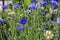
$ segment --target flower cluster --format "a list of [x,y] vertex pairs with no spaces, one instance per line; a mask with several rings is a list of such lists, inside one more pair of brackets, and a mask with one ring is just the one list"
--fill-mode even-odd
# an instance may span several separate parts
[[[20,24],[24,25],[29,21],[25,18],[21,18],[19,21]],[[23,30],[23,26],[18,26],[17,29],[19,30]]]
[[31,10],[32,9],[38,9],[36,10],[40,9],[40,6],[36,4],[32,3],[30,5]]
[[[12,4],[13,8],[19,8],[21,6],[18,4]],[[9,7],[7,5],[3,5],[2,7],[3,9],[7,9]]]
[[51,5],[58,6],[58,2],[53,0],[51,0],[50,3]]
[[38,2],[40,0],[30,0],[34,3],[32,3],[28,6],[32,9],[36,9],[36,10],[40,9],[40,6],[36,3],[33,2]]

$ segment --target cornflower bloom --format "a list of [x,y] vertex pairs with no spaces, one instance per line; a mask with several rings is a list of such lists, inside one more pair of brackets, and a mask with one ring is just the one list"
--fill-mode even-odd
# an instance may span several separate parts
[[17,29],[19,30],[23,30],[23,26],[18,26]]
[[19,8],[21,6],[18,4],[13,4],[14,9],[15,8]]
[[29,21],[27,19],[23,18],[19,20],[19,23],[24,24],[25,24]]

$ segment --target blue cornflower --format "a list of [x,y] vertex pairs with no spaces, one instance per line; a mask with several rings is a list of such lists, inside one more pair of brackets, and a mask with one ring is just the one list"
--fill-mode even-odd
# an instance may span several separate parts
[[27,22],[27,19],[23,18],[19,20],[19,23],[24,24],[28,23]]
[[23,26],[18,26],[17,29],[19,30],[23,30]]
[[53,20],[49,20],[49,21],[52,25],[54,21]]
[[47,13],[43,12],[40,14],[44,15]]
[[19,8],[20,5],[18,4],[13,4],[14,9],[15,8]]
[[60,24],[60,17],[57,18],[57,23]]
[[56,1],[50,1],[50,4],[56,6],[58,6],[58,2]]
[[42,1],[40,4],[43,6],[46,6],[47,4],[47,2],[46,1]]
[[35,9],[39,10],[37,9],[40,9],[40,7],[41,6],[37,5],[36,4]]
[[31,3],[29,7],[32,9],[35,9],[35,4],[33,3]]
[[3,8],[4,9],[8,8],[9,7],[5,5],[1,7]]
[[5,20],[4,19],[0,19],[0,23],[3,23]]

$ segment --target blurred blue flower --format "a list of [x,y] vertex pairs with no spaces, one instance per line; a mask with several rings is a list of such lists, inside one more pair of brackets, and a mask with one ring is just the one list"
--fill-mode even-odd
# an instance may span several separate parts
[[46,1],[42,1],[40,4],[43,6],[46,6],[47,4],[47,2]]
[[0,23],[3,23],[5,20],[4,19],[0,19]]
[[23,30],[23,26],[18,26],[17,29],[19,30]]
[[40,7],[41,6],[37,5],[36,4],[35,9],[39,10],[37,9],[40,9]]
[[57,18],[57,23],[60,24],[60,17]]
[[50,1],[50,4],[56,6],[58,6],[58,2],[56,1]]
[[29,7],[32,9],[35,9],[35,4],[33,3],[31,3]]
[[45,0],[43,1],[49,2],[49,0]]
[[52,25],[54,21],[53,20],[49,20],[49,21]]
[[31,0],[31,2],[38,2],[40,0]]
[[19,8],[21,6],[18,4],[13,4],[14,9],[15,8]]
[[36,0],[37,3],[39,0]]
[[1,7],[3,8],[4,9],[8,8],[9,7],[5,5]]
[[38,9],[36,10],[40,9],[40,6],[36,4],[32,3],[30,5],[31,10],[32,9]]
[[56,1],[54,0],[49,0],[52,1]]
[[40,14],[44,15],[47,13],[43,12]]
[[19,20],[19,23],[24,24],[26,24],[28,20],[24,18],[23,18]]

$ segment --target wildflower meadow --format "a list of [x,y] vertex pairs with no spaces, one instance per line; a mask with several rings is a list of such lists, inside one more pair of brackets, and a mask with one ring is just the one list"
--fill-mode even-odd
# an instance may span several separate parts
[[60,0],[0,0],[0,40],[60,40]]

